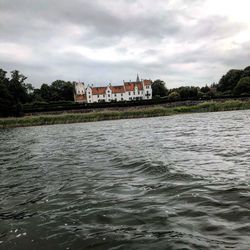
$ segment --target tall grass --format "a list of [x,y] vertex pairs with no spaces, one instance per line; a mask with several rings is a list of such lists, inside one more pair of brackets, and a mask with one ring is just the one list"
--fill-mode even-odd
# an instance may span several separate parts
[[62,124],[84,122],[91,122],[105,120],[127,119],[134,118],[140,118],[162,116],[167,116],[175,114],[185,113],[204,112],[209,112],[224,111],[235,110],[250,109],[250,101],[230,100],[232,101],[220,102],[206,102],[193,106],[166,107],[158,106],[160,107],[150,107],[142,109],[127,110],[121,111],[108,111],[77,114],[73,113],[69,113],[57,115],[51,115],[29,116],[18,118],[0,118],[0,128],[14,127],[43,125]]

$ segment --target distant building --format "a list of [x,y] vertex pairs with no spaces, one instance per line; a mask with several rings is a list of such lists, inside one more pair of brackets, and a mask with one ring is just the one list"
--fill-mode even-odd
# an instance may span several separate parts
[[122,101],[143,100],[147,100],[152,99],[152,87],[151,89],[152,81],[150,80],[140,80],[138,74],[135,82],[124,82],[124,84],[119,86],[112,86],[111,84],[106,87],[98,87],[88,86],[86,87],[84,83],[76,83],[75,86],[74,101],[80,103],[92,103],[101,102]]

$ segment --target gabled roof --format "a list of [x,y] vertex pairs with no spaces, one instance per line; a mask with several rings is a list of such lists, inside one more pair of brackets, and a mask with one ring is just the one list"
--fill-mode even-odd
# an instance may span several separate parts
[[106,93],[106,91],[107,87],[94,87],[90,88],[92,89],[92,94],[95,95],[105,95]]
[[138,87],[138,90],[143,90],[143,86],[141,82],[125,82],[124,85],[126,91],[134,91],[136,86]]
[[114,94],[117,93],[125,93],[125,91],[124,86],[110,86],[110,88],[113,94],[114,92]]
[[149,86],[147,85],[152,85],[152,81],[150,80],[143,80],[144,85]]

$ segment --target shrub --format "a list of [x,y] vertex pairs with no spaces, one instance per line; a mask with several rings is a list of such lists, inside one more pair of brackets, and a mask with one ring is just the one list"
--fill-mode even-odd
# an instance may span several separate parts
[[236,95],[240,95],[244,94],[245,95],[250,94],[250,77],[245,77],[241,79],[240,79],[235,88],[234,89],[234,94]]

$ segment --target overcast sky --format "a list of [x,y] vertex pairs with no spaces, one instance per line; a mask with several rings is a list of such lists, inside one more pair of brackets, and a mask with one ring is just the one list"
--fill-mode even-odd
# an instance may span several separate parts
[[137,71],[142,78],[155,80],[159,78],[167,82],[168,88],[184,85],[203,85],[217,82],[222,75],[232,68],[243,68],[250,65],[250,0],[69,0],[0,0],[0,67],[8,71],[17,69],[27,76],[29,82],[36,86],[59,79],[77,81],[98,85],[103,85],[109,82],[113,84],[121,84],[123,80],[135,80]]

